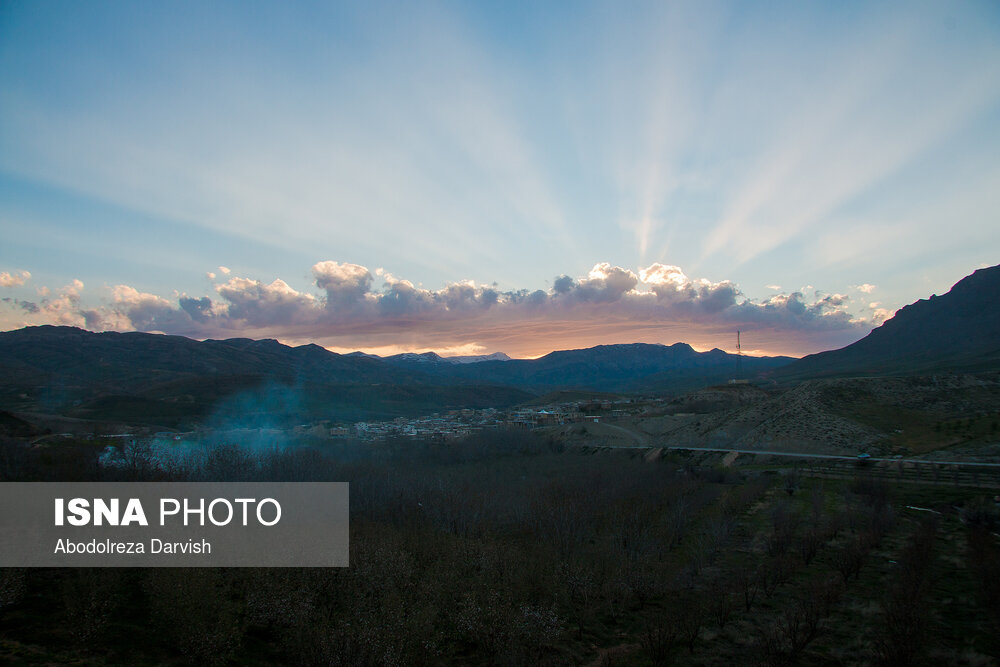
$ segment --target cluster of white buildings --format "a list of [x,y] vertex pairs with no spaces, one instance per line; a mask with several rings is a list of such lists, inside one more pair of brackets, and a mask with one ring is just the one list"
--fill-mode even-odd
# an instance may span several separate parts
[[501,428],[505,425],[505,416],[492,408],[479,410],[468,409],[451,411],[442,415],[437,413],[428,416],[413,418],[400,417],[391,421],[379,422],[356,422],[346,435],[357,437],[363,440],[378,440],[396,437],[407,437],[423,439],[452,439],[466,436],[478,431]]
[[[641,402],[626,398],[616,401],[592,399],[501,411],[494,408],[456,410],[419,417],[399,417],[389,421],[367,421],[352,423],[332,423],[328,421],[300,425],[291,429],[291,435],[324,440],[330,438],[355,438],[367,441],[376,441],[399,437],[432,440],[446,440],[464,437],[483,430],[507,428],[535,428],[586,422],[596,422],[642,412]],[[289,433],[283,429],[235,429],[214,432],[215,436],[224,435],[236,442],[283,440]],[[201,432],[160,432],[152,435],[155,440],[164,444],[171,441],[198,442],[206,435]],[[100,436],[123,441],[143,436],[130,433]]]
[[379,422],[359,422],[350,427],[339,427],[331,430],[331,437],[355,437],[365,440],[377,440],[398,437],[409,437],[425,439],[448,439],[462,437],[481,430],[503,428],[534,428],[584,422],[598,422],[604,419],[621,417],[638,411],[638,407],[634,401],[627,399],[614,402],[593,400],[569,402],[540,407],[520,408],[504,412],[491,408],[479,410],[469,409],[450,411],[446,413],[416,418],[397,418],[391,421]]

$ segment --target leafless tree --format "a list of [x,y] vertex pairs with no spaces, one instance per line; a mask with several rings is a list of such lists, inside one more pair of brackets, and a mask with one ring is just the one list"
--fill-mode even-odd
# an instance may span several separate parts
[[799,516],[792,510],[790,502],[784,498],[772,508],[770,516],[771,522],[771,531],[768,537],[767,548],[769,556],[783,556],[788,550],[791,545],[800,521]]
[[647,621],[642,638],[642,645],[653,666],[658,667],[672,664],[675,651],[680,640],[680,632],[673,620],[664,613],[652,619]]
[[676,606],[675,616],[678,627],[680,640],[688,649],[689,654],[693,654],[695,645],[706,617],[706,611],[704,603],[700,595],[692,590],[675,598],[674,602]]
[[741,594],[745,610],[749,613],[761,588],[761,580],[759,574],[759,568],[751,564],[748,560],[744,560],[737,568],[734,573],[734,581],[735,587]]
[[775,593],[778,588],[790,580],[794,570],[791,558],[785,555],[768,557],[758,570],[761,590],[768,599]]
[[713,578],[709,584],[707,594],[707,611],[720,630],[724,629],[729,623],[736,608],[737,602],[734,592],[734,582],[726,579],[724,575]]
[[877,662],[891,667],[915,664],[925,645],[929,619],[925,602],[930,586],[929,570],[937,528],[937,522],[932,518],[923,522],[911,538],[898,560],[896,570],[882,597],[880,620],[875,642]]
[[809,600],[796,600],[785,606],[773,621],[758,621],[756,628],[757,636],[754,646],[757,659],[760,663],[770,666],[781,666],[798,664],[802,654],[819,634],[821,617],[815,606]]
[[798,538],[798,552],[805,566],[808,566],[815,557],[824,541],[821,527],[813,523],[803,531]]
[[855,536],[849,540],[834,552],[833,558],[835,566],[842,576],[845,586],[850,579],[858,577],[865,558],[867,555],[869,548],[864,539],[859,536]]

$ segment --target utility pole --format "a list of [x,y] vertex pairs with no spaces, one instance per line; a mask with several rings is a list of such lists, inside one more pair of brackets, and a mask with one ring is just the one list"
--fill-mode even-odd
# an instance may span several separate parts
[[738,329],[737,334],[737,379],[742,379],[743,377],[742,359],[740,337],[740,332]]

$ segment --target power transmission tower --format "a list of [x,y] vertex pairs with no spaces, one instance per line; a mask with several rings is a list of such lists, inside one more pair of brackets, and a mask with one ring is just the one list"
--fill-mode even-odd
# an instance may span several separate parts
[[738,329],[737,334],[737,379],[743,379],[743,372],[742,359],[740,337],[740,332]]

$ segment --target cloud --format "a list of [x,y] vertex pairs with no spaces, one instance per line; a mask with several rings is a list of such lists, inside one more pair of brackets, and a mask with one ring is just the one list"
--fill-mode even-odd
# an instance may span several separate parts
[[877,308],[872,310],[871,320],[873,324],[879,325],[894,315],[893,311],[882,308]]
[[60,291],[61,295],[66,295],[74,297],[79,297],[84,288],[84,283],[78,279],[74,279],[71,283],[63,287]]
[[660,301],[690,316],[697,311],[708,313],[717,313],[736,305],[738,299],[742,294],[731,281],[712,282],[706,279],[690,280],[678,266],[664,265],[657,263],[639,271],[644,283],[649,285]]
[[554,292],[558,294],[565,294],[571,291],[575,285],[575,281],[568,275],[561,275],[554,280],[553,287]]
[[5,272],[0,272],[0,287],[19,287],[24,285],[31,277],[30,272],[22,270],[22,271],[13,273]]
[[867,308],[870,312],[870,319],[873,324],[878,325],[882,324],[886,320],[893,316],[893,311],[881,307],[881,302],[874,302],[867,303]]
[[367,268],[356,264],[346,263],[341,264],[334,261],[324,261],[316,264],[311,268],[317,287],[326,291],[327,308],[351,308],[365,300],[365,296],[369,293],[373,279],[372,275]]
[[200,322],[206,322],[212,313],[213,307],[210,297],[194,298],[184,296],[179,298],[179,306],[193,320]]
[[72,282],[59,289],[54,297],[50,296],[50,290],[43,287],[38,290],[38,294],[42,297],[39,301],[15,300],[10,301],[21,313],[41,319],[45,323],[72,326],[93,326],[99,329],[101,322],[88,321],[81,306],[81,297],[85,284],[76,278]]
[[311,267],[315,292],[300,291],[278,277],[269,283],[236,275],[215,288],[215,296],[178,294],[172,300],[122,284],[110,289],[110,298],[103,306],[87,308],[81,304],[82,282],[75,281],[60,290],[58,298],[14,304],[29,315],[90,328],[166,332],[199,338],[244,336],[273,337],[292,342],[314,341],[340,349],[473,349],[531,356],[568,346],[616,342],[688,342],[702,348],[728,344],[732,333],[739,329],[752,338],[755,331],[761,334],[754,347],[776,353],[805,353],[856,340],[884,315],[870,307],[852,315],[852,300],[844,294],[816,292],[810,299],[801,291],[756,300],[745,295],[735,283],[688,277],[679,266],[655,263],[635,271],[606,262],[598,263],[583,277],[557,276],[549,290],[503,290],[466,279],[433,291],[383,271],[378,285],[366,266],[322,260]]
[[225,275],[229,275],[231,273],[231,269],[225,266],[219,266],[218,268],[219,272],[220,272]]
[[[826,25],[823,11],[743,12],[708,3],[648,3],[624,13],[589,4],[561,16],[567,30],[541,31],[532,11],[516,29],[518,40],[501,39],[475,9],[415,3],[390,14],[347,11],[336,23],[358,40],[330,40],[326,22],[273,21],[266,32],[227,25],[221,51],[213,39],[190,44],[155,86],[99,85],[121,64],[146,62],[143,51],[163,43],[184,43],[188,25],[212,32],[217,11],[178,22],[165,14],[153,42],[134,44],[113,28],[128,21],[97,21],[98,34],[124,47],[96,53],[83,41],[10,51],[36,55],[54,78],[33,76],[31,67],[13,68],[4,100],[4,171],[173,222],[198,225],[299,251],[306,242],[318,252],[396,253],[379,261],[443,268],[442,275],[505,278],[535,268],[545,253],[560,252],[569,266],[580,267],[579,257],[630,257],[635,245],[637,265],[669,257],[701,276],[740,260],[834,263],[871,252],[877,260],[953,234],[961,214],[930,216],[941,235],[919,235],[903,224],[888,237],[843,232],[844,208],[883,226],[882,188],[934,161],[944,172],[969,158],[941,159],[935,147],[953,145],[992,164],[998,133],[973,122],[997,107],[997,41],[983,5],[969,9],[949,38],[937,19],[950,8],[922,6],[911,13],[873,6]],[[267,57],[304,31],[315,48],[303,63]],[[957,188],[989,215],[989,185]],[[904,219],[927,207],[927,188],[892,215]],[[85,115],[62,103],[60,92],[85,95]],[[965,128],[979,140],[968,152],[950,139]],[[21,31],[24,42],[54,40],[52,32]],[[795,252],[782,258],[764,254],[783,245]],[[694,261],[702,251],[718,262],[697,267]],[[837,245],[820,238],[826,233],[843,238]],[[53,67],[72,61],[81,68]]]
[[617,301],[638,284],[638,277],[630,270],[614,266],[605,262],[595,265],[586,278],[576,281],[566,281],[564,275],[556,279],[560,289],[557,293],[561,299],[576,302],[590,302],[597,303]]
[[153,294],[141,292],[127,285],[117,285],[112,289],[113,303],[113,313],[125,317],[132,327],[138,330],[149,331],[178,332],[182,325],[187,323],[189,318],[183,308],[178,309],[168,300]]
[[290,326],[302,321],[304,315],[311,315],[310,310],[314,309],[317,300],[314,295],[297,292],[281,279],[276,279],[269,285],[256,280],[235,277],[217,288],[219,295],[228,302],[225,318],[236,323],[253,326],[264,326],[282,322]]
[[854,288],[863,293],[868,294],[872,293],[876,289],[875,285],[864,283],[865,284],[855,285]]
[[639,275],[643,282],[650,285],[669,285],[680,286],[687,283],[688,279],[680,267],[656,263],[648,267],[640,270]]

